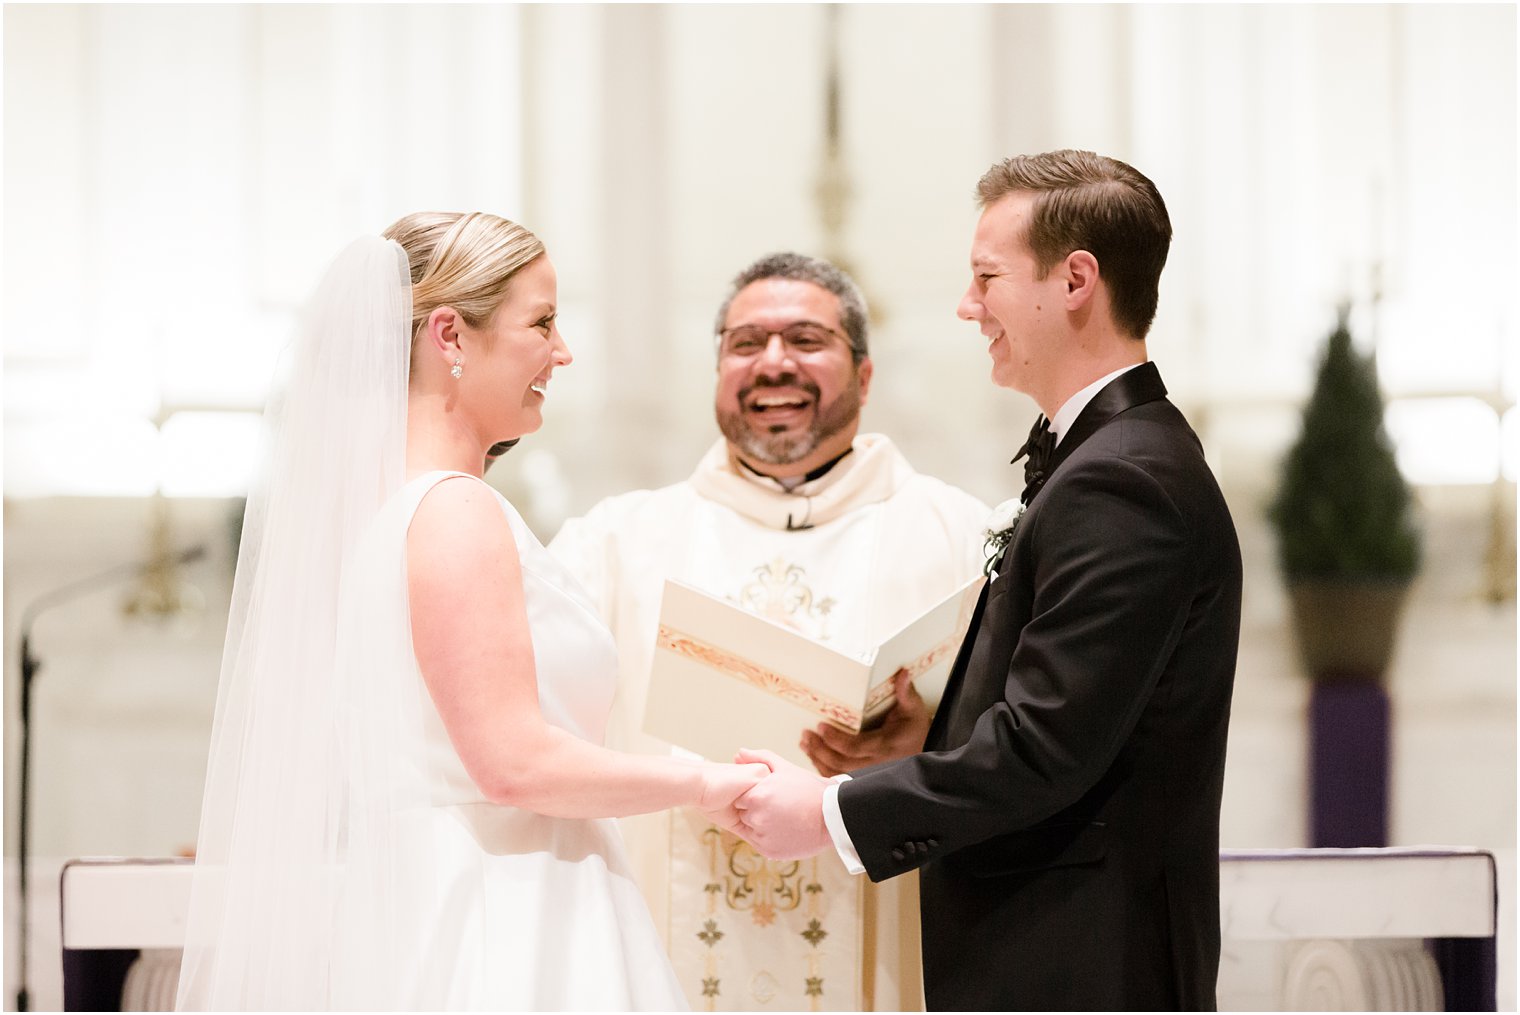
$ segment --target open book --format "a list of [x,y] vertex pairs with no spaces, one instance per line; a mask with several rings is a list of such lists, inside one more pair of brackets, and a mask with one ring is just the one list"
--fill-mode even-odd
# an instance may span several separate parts
[[971,618],[984,578],[978,576],[862,656],[847,654],[681,582],[666,580],[643,723],[644,732],[717,761],[730,761],[740,747],[766,748],[811,769],[798,746],[802,730],[825,720],[856,733],[879,722],[893,704],[893,676],[900,668],[908,668],[920,693],[932,704],[937,702]]

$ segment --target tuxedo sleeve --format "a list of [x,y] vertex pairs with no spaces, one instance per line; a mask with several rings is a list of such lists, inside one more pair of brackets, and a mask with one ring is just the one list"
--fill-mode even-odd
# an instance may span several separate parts
[[[1185,519],[1158,480],[1123,457],[1101,457],[1080,462],[1073,460],[1041,494],[1042,502],[1027,532],[1018,532],[1011,570],[999,583],[1031,582],[1031,609],[1010,655],[1003,651],[998,662],[983,661],[973,644],[960,686],[961,701],[989,702],[960,746],[861,770],[839,787],[838,801],[845,826],[870,878],[880,881],[990,838],[1031,827],[1073,805],[1104,775],[1135,726],[1184,628],[1195,583],[1195,552]],[[1014,594],[1005,587],[991,590],[976,638],[993,637],[986,625],[999,622],[991,597]]]

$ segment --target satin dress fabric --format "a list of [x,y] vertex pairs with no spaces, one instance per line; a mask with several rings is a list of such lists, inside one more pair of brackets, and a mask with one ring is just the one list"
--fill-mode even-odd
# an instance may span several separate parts
[[[469,777],[429,697],[413,658],[410,663],[421,716],[421,733],[399,771],[388,883],[404,896],[397,908],[415,919],[407,949],[415,955],[414,974],[395,1002],[406,1008],[526,1010],[684,1010],[687,1006],[630,869],[615,820],[551,817],[488,801]],[[544,548],[509,502],[492,489],[512,530],[520,557],[541,709],[548,722],[590,742],[601,744],[618,675],[613,639],[572,577]],[[441,481],[485,483],[461,473],[435,472],[412,479],[382,514],[381,524],[407,527],[423,497]]]

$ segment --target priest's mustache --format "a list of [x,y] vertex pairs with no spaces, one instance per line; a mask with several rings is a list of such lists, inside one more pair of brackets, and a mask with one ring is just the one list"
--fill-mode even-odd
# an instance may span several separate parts
[[752,384],[740,390],[739,399],[741,406],[755,390],[759,389],[777,387],[786,387],[800,389],[817,402],[820,397],[820,391],[816,384],[809,381],[804,380],[794,373],[786,373],[773,378],[767,377],[757,377]]

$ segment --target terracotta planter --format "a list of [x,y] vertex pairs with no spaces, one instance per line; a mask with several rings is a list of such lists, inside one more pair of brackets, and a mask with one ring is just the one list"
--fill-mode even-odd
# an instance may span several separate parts
[[1308,673],[1317,680],[1360,679],[1378,681],[1385,674],[1393,654],[1399,622],[1410,585],[1407,581],[1390,582],[1330,580],[1296,580],[1289,583],[1288,590],[1301,657]]

